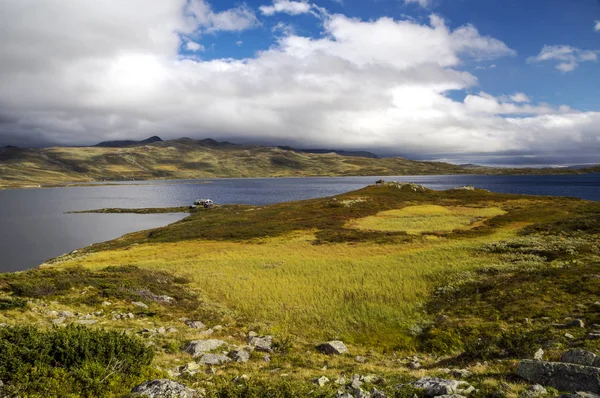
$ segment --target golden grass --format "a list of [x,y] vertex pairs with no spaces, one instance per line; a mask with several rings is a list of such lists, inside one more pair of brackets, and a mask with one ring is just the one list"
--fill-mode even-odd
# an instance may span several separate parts
[[375,215],[355,220],[348,223],[347,227],[362,230],[404,232],[411,234],[419,234],[429,232],[444,232],[471,228],[477,225],[482,221],[493,217],[505,214],[506,212],[496,207],[475,208],[471,207],[445,207],[437,205],[420,205],[418,206],[410,206],[397,210],[382,211]]
[[341,338],[348,342],[372,345],[399,346],[406,343],[407,329],[419,320],[419,305],[426,301],[435,286],[448,273],[465,271],[488,265],[494,260],[490,256],[474,255],[473,249],[484,243],[514,236],[515,225],[488,236],[469,239],[447,239],[429,240],[411,244],[343,244],[313,245],[314,234],[305,230],[283,237],[250,242],[185,241],[172,243],[144,244],[123,249],[93,253],[85,257],[64,262],[60,267],[81,265],[93,269],[99,269],[112,265],[132,265],[154,270],[164,270],[189,277],[210,301],[222,303],[251,322],[267,322],[274,332],[296,334],[312,341],[327,338]]

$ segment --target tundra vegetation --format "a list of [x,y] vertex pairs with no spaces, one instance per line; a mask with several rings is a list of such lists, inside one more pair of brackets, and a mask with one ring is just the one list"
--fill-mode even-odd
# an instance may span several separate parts
[[[529,389],[529,383],[515,375],[516,362],[542,354],[544,359],[557,360],[566,349],[581,348],[598,353],[600,340],[592,338],[600,322],[600,203],[575,199],[496,194],[481,190],[432,191],[416,185],[387,183],[332,197],[264,206],[231,205],[197,210],[188,217],[166,227],[135,233],[56,258],[36,270],[0,275],[0,333],[3,391],[21,396],[126,396],[133,387],[149,379],[169,378],[212,397],[334,397],[361,374],[360,388],[393,397],[422,396],[423,392],[409,383],[425,376],[452,378],[454,372],[477,389],[469,396],[517,396]],[[344,341],[350,353],[330,356],[314,349],[320,342]],[[212,355],[190,356],[196,340],[213,345],[212,340],[222,341]],[[272,336],[272,346],[263,350],[261,336]],[[249,344],[248,361],[238,360]],[[559,391],[547,387],[548,396],[557,396]]]

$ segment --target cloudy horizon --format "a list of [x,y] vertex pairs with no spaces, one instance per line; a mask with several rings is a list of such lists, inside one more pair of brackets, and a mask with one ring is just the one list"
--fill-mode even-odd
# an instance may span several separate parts
[[[548,8],[544,19],[528,26],[526,16],[535,14],[535,7],[522,7],[524,18],[501,21],[506,17],[487,7],[487,20],[473,0],[373,0],[369,9],[347,0],[296,1],[270,0],[241,2],[207,0],[107,1],[69,0],[7,0],[0,5],[0,146],[92,145],[105,140],[144,139],[155,134],[169,140],[185,136],[257,144],[373,151],[381,155],[480,164],[571,164],[600,163],[600,70],[597,63],[600,52],[600,3],[595,0],[580,0],[586,9],[568,14],[569,24],[550,31],[551,25],[572,2],[566,0],[532,1]],[[493,24],[486,22],[494,14],[500,20]]]

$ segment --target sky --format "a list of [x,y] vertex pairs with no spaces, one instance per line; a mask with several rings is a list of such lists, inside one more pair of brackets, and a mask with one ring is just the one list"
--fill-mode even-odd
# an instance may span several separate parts
[[600,0],[246,0],[3,0],[0,4],[0,146],[90,145],[104,140],[190,137],[269,145],[289,145],[298,147],[372,150],[377,154],[457,163],[549,165],[600,163]]

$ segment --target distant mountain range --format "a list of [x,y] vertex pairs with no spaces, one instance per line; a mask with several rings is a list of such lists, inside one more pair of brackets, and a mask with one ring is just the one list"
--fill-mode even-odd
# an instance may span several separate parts
[[32,149],[28,148],[6,147],[0,148],[0,187],[49,186],[101,181],[214,178],[317,176],[364,176],[448,174],[558,174],[600,172],[600,166],[579,169],[559,168],[553,169],[525,168],[517,169],[495,168],[472,165],[459,166],[441,162],[415,161],[402,158],[378,158],[370,152],[321,149],[297,149],[289,147],[271,147],[255,145],[240,145],[208,139],[199,140],[184,138],[164,141],[155,136],[141,141],[128,140],[118,141],[107,141],[91,147],[56,147]]

